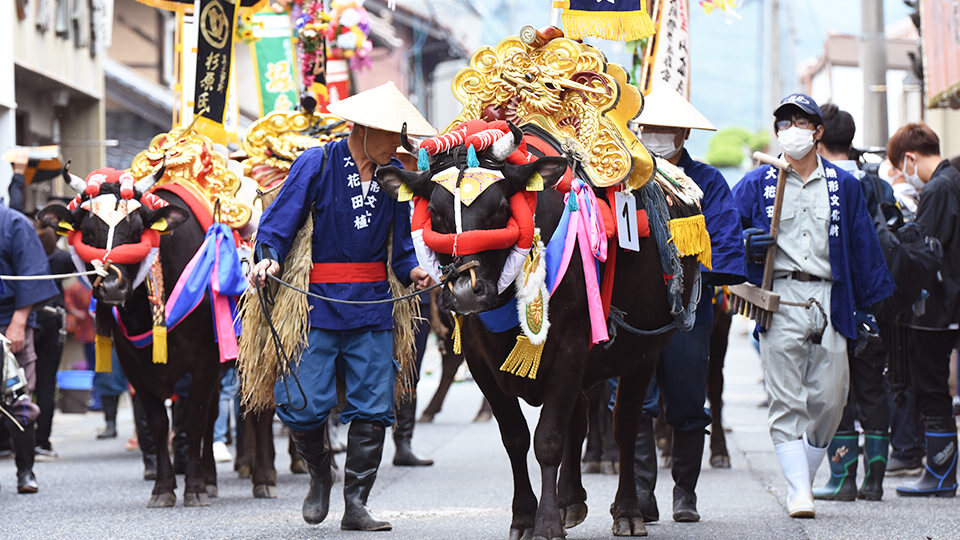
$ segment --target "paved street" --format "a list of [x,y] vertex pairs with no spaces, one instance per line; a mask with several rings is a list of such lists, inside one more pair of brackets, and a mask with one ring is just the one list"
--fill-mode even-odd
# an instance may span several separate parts
[[[508,533],[511,484],[508,464],[495,423],[470,423],[480,403],[480,393],[471,382],[459,382],[451,390],[444,409],[433,424],[417,426],[413,445],[420,454],[436,459],[436,466],[419,469],[393,467],[390,436],[384,452],[384,462],[371,498],[372,509],[395,525],[392,533],[340,532],[339,521],[343,506],[341,484],[334,485],[331,514],[325,523],[308,527],[300,518],[300,503],[306,491],[307,477],[290,475],[285,439],[277,439],[278,500],[254,500],[249,481],[237,479],[230,463],[219,463],[220,495],[208,508],[183,508],[181,476],[176,509],[148,510],[145,506],[153,483],[141,481],[142,467],[138,452],[124,451],[123,444],[133,431],[129,403],[121,411],[119,439],[97,442],[93,435],[103,422],[99,413],[56,416],[53,443],[61,458],[55,462],[38,463],[35,469],[42,489],[36,496],[16,496],[13,460],[0,462],[0,537],[11,539],[261,539],[274,538],[505,539]],[[733,430],[728,437],[733,469],[716,471],[705,464],[698,491],[702,521],[697,524],[676,524],[670,518],[672,482],[668,471],[661,469],[657,492],[663,521],[647,526],[652,539],[837,539],[955,539],[960,538],[960,500],[899,499],[892,490],[902,479],[887,479],[883,502],[817,503],[817,519],[800,521],[787,518],[782,501],[785,488],[765,426],[765,410],[757,407],[762,398],[759,362],[741,321],[736,322],[726,369],[726,425]],[[570,539],[611,539],[609,507],[616,489],[615,476],[588,475],[584,477],[590,511],[585,523],[567,532]],[[426,358],[421,407],[431,395],[439,377],[439,357]],[[822,484],[828,474],[823,465],[817,483]],[[536,411],[530,407],[528,417],[534,422]]]

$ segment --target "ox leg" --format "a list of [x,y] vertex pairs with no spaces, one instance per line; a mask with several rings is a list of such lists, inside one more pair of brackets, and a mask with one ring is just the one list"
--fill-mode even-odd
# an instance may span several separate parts
[[213,405],[219,394],[219,377],[212,377],[207,371],[219,373],[219,365],[216,370],[195,370],[192,375],[188,415],[186,420],[187,442],[187,462],[185,478],[184,506],[210,506],[210,499],[206,488],[208,464],[215,467],[212,452],[212,435],[215,418]]
[[714,322],[709,341],[709,366],[707,388],[707,392],[712,418],[710,441],[711,454],[710,461],[711,466],[715,468],[731,468],[729,453],[727,449],[722,419],[724,377],[723,372],[732,318],[731,314],[723,312],[718,306],[714,308]]
[[[541,497],[536,515],[534,531],[534,540],[553,540],[565,538],[565,534],[558,496],[557,486],[558,472],[567,444],[568,431],[565,427],[570,424],[573,411],[579,400],[570,398],[581,394],[578,387],[580,377],[571,375],[570,377],[552,379],[550,389],[545,398],[534,436],[534,451],[541,470]],[[579,461],[579,450],[576,459]]]
[[436,414],[440,412],[444,401],[449,390],[454,380],[457,371],[460,365],[463,361],[463,357],[452,353],[452,342],[447,349],[442,355],[442,367],[441,376],[438,387],[428,405],[421,414],[418,422],[425,423],[432,422]]
[[616,403],[614,413],[614,434],[619,450],[620,466],[618,488],[611,510],[613,518],[613,535],[618,536],[647,536],[635,481],[635,469],[634,454],[639,420],[643,403],[649,383],[651,369],[643,369],[640,373],[621,377],[618,386]]
[[582,484],[580,461],[580,453],[587,430],[588,421],[587,416],[589,407],[587,398],[585,394],[581,394],[573,411],[562,463],[559,474],[558,487],[561,515],[565,529],[571,529],[584,521],[587,515],[586,492]]
[[276,483],[276,471],[274,466],[275,454],[272,425],[274,409],[270,409],[259,411],[250,415],[253,419],[252,425],[253,431],[252,436],[255,440],[255,450],[253,458],[253,497],[258,498],[277,498],[278,494]]
[[255,455],[254,414],[247,411],[245,407],[241,404],[238,415],[236,445],[236,453],[234,465],[234,469],[237,473],[240,479],[248,478],[252,477],[253,461]]
[[169,447],[166,443],[168,439],[169,425],[167,411],[162,400],[156,395],[145,390],[138,390],[137,394],[141,401],[152,438],[159,442],[156,446],[157,472],[151,497],[148,503],[148,508],[171,507],[175,505],[176,499],[175,491],[176,487],[176,478],[170,458]]
[[508,396],[500,389],[488,367],[482,363],[471,365],[471,371],[477,384],[490,404],[494,416],[497,420],[502,442],[510,460],[513,477],[514,493],[512,504],[512,518],[508,540],[528,540],[532,537],[537,507],[537,500],[531,485],[527,463],[527,454],[530,447],[530,433],[517,398]]
[[214,426],[219,414],[219,390],[215,393],[211,394],[209,405],[209,413],[208,426],[204,429],[201,441],[201,449],[200,460],[201,470],[203,474],[205,489],[209,497],[218,497],[218,487],[216,466],[216,462],[212,451]]

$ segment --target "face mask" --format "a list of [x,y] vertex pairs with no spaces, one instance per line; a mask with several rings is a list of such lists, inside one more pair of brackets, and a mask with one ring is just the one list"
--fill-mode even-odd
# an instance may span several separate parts
[[813,136],[813,131],[799,128],[794,126],[784,130],[780,131],[777,136],[779,144],[785,153],[792,159],[801,159],[811,151],[814,145]]
[[647,149],[667,159],[669,159],[676,155],[682,147],[678,147],[674,145],[675,137],[675,133],[654,133],[653,132],[643,134],[642,142]]
[[909,174],[906,168],[907,158],[908,157],[904,156],[903,163],[901,169],[904,179],[912,186],[918,190],[920,190],[924,187],[924,183],[921,179],[918,174],[918,164],[915,163],[914,170],[913,174]]

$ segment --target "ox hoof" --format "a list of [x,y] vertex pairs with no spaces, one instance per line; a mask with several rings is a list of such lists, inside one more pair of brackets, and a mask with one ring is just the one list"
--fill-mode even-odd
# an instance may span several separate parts
[[613,524],[612,531],[614,536],[647,536],[647,531],[642,517],[625,517],[621,518],[616,518]]
[[176,500],[176,495],[173,493],[152,494],[147,506],[149,508],[162,508],[175,506]]
[[215,498],[218,497],[218,486],[214,484],[207,484],[206,487],[206,491],[207,495],[211,498]]
[[211,506],[210,496],[204,492],[202,493],[184,493],[184,507],[194,507]]
[[566,507],[561,509],[561,518],[564,524],[564,529],[570,529],[582,523],[587,516],[588,509],[586,504],[581,502],[569,505]]
[[253,494],[254,498],[263,499],[274,499],[278,497],[278,491],[276,486],[274,486],[263,484],[253,485]]
[[731,468],[731,464],[730,459],[728,455],[723,455],[720,454],[711,456],[710,461],[711,467],[716,468],[728,469]]
[[520,529],[516,528],[511,528],[510,531],[509,540],[531,540],[533,533],[533,528]]
[[238,479],[246,479],[250,478],[251,474],[251,467],[247,465],[242,465],[237,468]]
[[435,415],[431,413],[427,413],[425,410],[425,412],[421,414],[421,415],[417,421],[419,423],[432,423],[434,420]]

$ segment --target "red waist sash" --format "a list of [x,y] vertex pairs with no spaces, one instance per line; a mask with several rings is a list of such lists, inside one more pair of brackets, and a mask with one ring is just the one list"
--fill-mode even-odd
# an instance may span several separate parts
[[350,283],[376,282],[388,280],[384,262],[369,262],[367,263],[314,263],[310,273],[310,283]]

